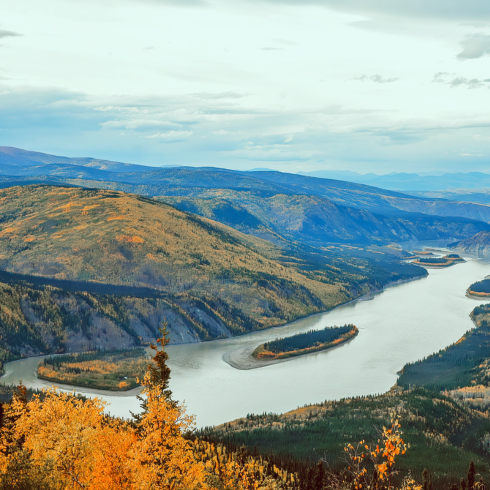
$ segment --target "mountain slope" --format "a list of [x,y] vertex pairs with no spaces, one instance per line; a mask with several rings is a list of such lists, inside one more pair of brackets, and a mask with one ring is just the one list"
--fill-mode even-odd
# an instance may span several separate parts
[[180,209],[198,214],[223,223],[245,232],[274,241],[274,233],[289,240],[296,240],[313,245],[321,246],[328,242],[355,243],[382,243],[412,240],[432,240],[448,238],[464,238],[480,231],[490,230],[490,225],[486,223],[462,218],[450,218],[405,214],[401,217],[378,215],[365,210],[338,205],[324,198],[316,196],[276,194],[265,197],[257,193],[242,191],[228,191],[225,198],[211,198],[205,199],[161,196],[157,199],[175,206]]
[[369,210],[375,213],[389,215],[399,215],[404,212],[426,214],[440,216],[454,216],[490,222],[490,206],[416,197],[363,184],[270,171],[243,172],[214,168],[179,167],[175,168],[156,168],[85,158],[70,159],[5,147],[0,147],[0,176],[4,186],[14,182],[47,182],[119,190],[150,196],[160,195],[193,196],[208,189],[225,189],[269,192],[275,194],[297,194],[323,197],[341,205]]
[[451,245],[450,248],[459,251],[474,254],[480,256],[490,256],[490,232],[480,232],[471,237]]
[[[342,271],[324,264],[319,271],[302,271],[298,266],[298,259],[293,260],[269,242],[245,235],[223,225],[182,212],[170,206],[135,196],[117,192],[41,186],[28,186],[0,190],[0,267],[8,271],[74,281],[95,281],[100,283],[150,287],[169,294],[191,293],[196,297],[220,301],[231,306],[236,304],[242,313],[260,326],[267,326],[331,307],[349,298],[353,283],[362,284],[367,274],[351,266]],[[406,268],[408,274],[418,274],[418,269]],[[367,291],[368,284],[360,287]]]

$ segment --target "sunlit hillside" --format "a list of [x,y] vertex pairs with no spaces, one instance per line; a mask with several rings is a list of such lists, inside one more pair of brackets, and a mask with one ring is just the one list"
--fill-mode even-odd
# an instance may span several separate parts
[[264,325],[276,324],[285,319],[328,308],[345,300],[348,296],[343,286],[353,280],[363,278],[353,276],[341,282],[325,270],[315,278],[284,262],[280,263],[282,252],[269,242],[247,236],[228,227],[178,210],[170,206],[139,197],[118,192],[42,186],[30,186],[1,190],[0,195],[0,211],[3,217],[0,233],[0,257],[2,268],[11,271],[61,279],[141,286],[149,286],[172,294],[191,290],[197,294],[211,295],[240,305],[241,309]]

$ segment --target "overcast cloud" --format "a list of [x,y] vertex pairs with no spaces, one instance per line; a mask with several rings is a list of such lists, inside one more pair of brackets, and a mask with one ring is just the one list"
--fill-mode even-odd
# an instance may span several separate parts
[[490,132],[488,55],[490,51],[490,4],[482,1],[427,1],[397,2],[390,0],[253,0],[221,1],[119,0],[72,2],[61,0],[18,0],[2,7],[0,75],[0,144],[70,156],[88,156],[153,165],[211,165],[242,169],[264,167],[293,172],[302,170],[339,169],[367,172],[462,170],[488,170]]
[[459,54],[458,52],[457,58],[461,60],[476,59],[490,54],[490,35],[477,34],[469,36],[464,40],[460,43],[463,49]]

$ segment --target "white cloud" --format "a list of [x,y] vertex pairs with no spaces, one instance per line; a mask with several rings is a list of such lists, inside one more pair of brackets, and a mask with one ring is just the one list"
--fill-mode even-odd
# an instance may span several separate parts
[[151,139],[157,139],[162,140],[166,142],[179,142],[187,140],[191,136],[193,135],[193,131],[167,131],[169,132],[157,133],[153,134],[145,137]]
[[482,87],[490,88],[490,79],[466,78],[468,77],[454,76],[457,74],[453,74],[446,72],[439,72],[434,75],[432,82],[435,83],[441,83],[449,85],[452,88],[463,87],[471,89],[484,88]]
[[353,80],[360,81],[371,81],[377,83],[390,83],[395,82],[399,80],[399,78],[384,78],[377,74],[376,75],[372,75],[370,76],[366,75],[362,75],[358,77],[353,78]]

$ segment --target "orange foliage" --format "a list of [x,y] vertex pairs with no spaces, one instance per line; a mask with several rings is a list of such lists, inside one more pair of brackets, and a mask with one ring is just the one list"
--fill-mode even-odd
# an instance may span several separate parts
[[136,243],[140,244],[144,243],[144,239],[138,236],[120,235],[119,235],[115,238],[119,241],[130,243]]
[[[390,428],[383,427],[381,436],[376,447],[372,447],[366,444],[362,441],[355,447],[350,443],[343,449],[348,455],[349,470],[353,478],[353,486],[355,490],[374,488],[383,488],[394,489],[391,483],[391,479],[397,472],[395,469],[395,462],[397,455],[404,455],[409,446],[403,440],[399,422],[393,413]],[[373,462],[376,472],[376,478],[371,484],[367,478],[367,470],[364,463],[369,459]],[[402,483],[402,488],[408,490],[421,490],[422,486],[418,485],[411,477],[406,477]]]

